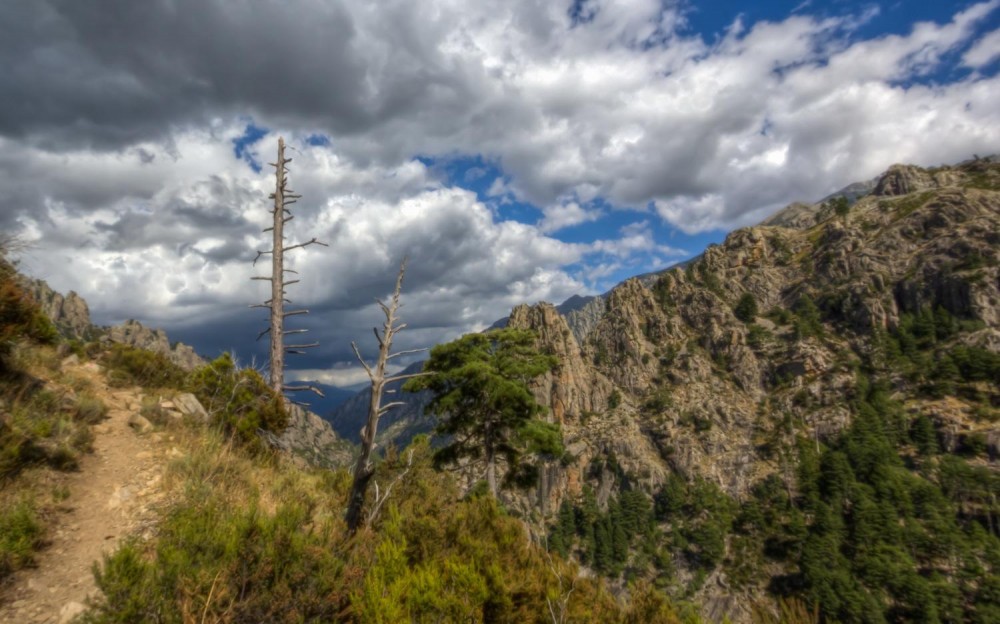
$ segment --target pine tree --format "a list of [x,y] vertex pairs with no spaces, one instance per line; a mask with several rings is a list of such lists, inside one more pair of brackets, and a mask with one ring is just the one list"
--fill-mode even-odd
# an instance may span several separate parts
[[550,370],[556,363],[555,357],[537,352],[534,332],[508,328],[484,333],[469,334],[455,341],[434,347],[424,368],[428,375],[409,381],[404,388],[410,391],[429,390],[435,395],[427,409],[440,418],[436,431],[450,438],[450,442],[435,453],[435,463],[439,466],[466,461],[483,465],[490,494],[496,498],[500,485],[497,471],[506,466],[506,484],[522,483],[533,474],[520,460],[529,451],[553,454],[561,453],[561,441],[557,426],[536,419],[543,411],[528,388],[528,382]]

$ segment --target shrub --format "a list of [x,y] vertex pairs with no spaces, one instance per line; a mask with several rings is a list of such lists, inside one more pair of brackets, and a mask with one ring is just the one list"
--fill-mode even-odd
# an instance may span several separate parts
[[37,343],[50,344],[57,341],[58,334],[54,326],[28,294],[23,290],[18,282],[18,275],[14,267],[3,256],[4,250],[0,240],[0,372],[8,372],[9,366],[8,357],[17,341],[25,339]]
[[78,453],[90,450],[93,438],[93,434],[85,423],[74,418],[76,414],[75,408],[69,411],[63,409],[63,402],[57,394],[47,390],[34,390],[26,389],[13,406],[6,426],[0,426],[0,480],[14,476],[29,465],[46,464],[61,470],[73,470],[78,466]]
[[24,498],[15,501],[3,500],[0,505],[0,579],[3,579],[13,572],[32,563],[32,552],[40,546],[43,533],[43,528],[38,518],[34,503],[31,499]]
[[733,309],[734,314],[737,318],[745,323],[752,323],[758,314],[758,306],[756,300],[752,294],[748,292],[742,295]]
[[797,301],[794,307],[796,318],[794,324],[794,331],[797,338],[799,339],[812,336],[822,336],[823,330],[820,313],[819,309],[809,295],[803,294]]
[[850,210],[850,202],[847,197],[839,196],[830,201],[830,205],[838,216],[846,216]]
[[84,394],[79,396],[76,407],[76,419],[81,422],[88,424],[95,424],[101,421],[107,416],[108,408],[100,399],[88,394]]
[[351,482],[346,472],[305,472],[279,463],[255,463],[238,447],[228,449],[216,435],[188,461],[174,463],[174,476],[183,480],[183,495],[160,526],[155,543],[126,542],[95,571],[103,595],[83,619],[91,623],[214,621],[237,622],[391,622],[474,621],[527,622],[548,621],[548,605],[569,594],[567,620],[583,622],[618,622],[622,613],[611,594],[591,579],[578,577],[574,568],[526,539],[523,525],[487,496],[460,500],[453,479],[432,469],[432,450],[425,437],[401,454],[390,452],[376,470],[378,483],[395,484],[389,504],[370,526],[346,540],[343,522],[330,510],[344,507]]
[[187,375],[185,371],[161,354],[120,344],[113,344],[104,357],[104,363],[107,367],[109,384],[115,387],[140,386],[147,388],[183,388]]
[[762,326],[755,324],[750,324],[747,336],[747,343],[753,348],[760,348],[770,340],[773,338],[773,334]]
[[230,354],[226,353],[207,365],[192,373],[190,381],[192,390],[212,417],[215,423],[222,426],[228,435],[241,442],[255,446],[259,445],[258,430],[278,434],[284,430],[288,422],[288,416],[284,407],[283,398],[272,390],[258,372],[252,369],[238,369]]
[[609,409],[614,409],[618,407],[621,403],[622,398],[620,392],[615,388],[610,395],[608,401],[608,405]]

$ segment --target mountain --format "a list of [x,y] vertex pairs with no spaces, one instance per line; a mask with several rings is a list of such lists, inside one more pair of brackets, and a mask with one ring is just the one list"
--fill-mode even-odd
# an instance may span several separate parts
[[[424,409],[432,398],[428,392],[406,393],[402,391],[403,381],[398,381],[386,385],[384,393],[384,402],[393,401],[405,401],[404,405],[391,409],[380,419],[377,440],[378,446],[385,448],[390,442],[402,447],[418,434],[431,432],[434,425],[433,418],[424,414]],[[366,422],[372,390],[368,388],[359,392],[338,406],[329,417],[329,421],[338,435],[353,443],[360,443],[360,431]],[[399,373],[400,375],[416,373],[422,369],[423,363],[417,362],[409,366]]]
[[[519,306],[497,324],[535,330],[540,348],[558,356],[561,365],[536,384],[533,391],[565,435],[566,456],[542,466],[539,487],[525,494],[506,494],[506,505],[546,526],[552,548],[623,584],[626,577],[652,578],[676,598],[693,600],[710,619],[751,620],[750,605],[767,597],[795,597],[817,606],[828,621],[913,621],[933,612],[939,619],[990,621],[1000,608],[990,588],[1000,588],[1000,567],[996,496],[1000,491],[1000,241],[1000,165],[992,158],[933,168],[897,164],[871,182],[854,185],[816,204],[794,204],[757,226],[738,230],[683,266],[628,280],[599,297],[570,299],[562,305]],[[428,430],[420,397],[394,415],[386,430]],[[348,428],[361,429],[351,399],[339,411]]]
[[[900,165],[890,168],[857,203],[831,201],[795,210],[796,219],[735,231],[688,266],[663,272],[652,284],[630,279],[607,294],[604,313],[580,342],[565,317],[548,304],[515,308],[508,324],[538,331],[540,346],[558,355],[562,364],[534,389],[562,429],[570,457],[546,467],[541,485],[525,502],[554,520],[568,507],[577,518],[592,504],[620,517],[633,491],[652,495],[655,551],[668,560],[671,591],[695,598],[707,616],[749,620],[747,605],[765,594],[800,596],[817,603],[828,620],[913,619],[926,607],[900,587],[908,582],[931,595],[944,583],[966,619],[994,608],[975,582],[964,582],[951,563],[936,554],[946,538],[963,545],[962,566],[977,566],[1000,543],[993,518],[1000,448],[1000,165],[983,160],[933,169]],[[637,554],[601,555],[598,537],[560,534],[558,522],[552,528],[565,548],[613,578],[632,565],[661,576]],[[868,539],[896,562],[891,574],[865,552],[860,531],[875,531]],[[934,495],[936,526],[913,498]],[[878,522],[856,516],[860,503],[883,514]],[[903,555],[894,550],[918,538],[924,544]],[[996,562],[985,566],[987,578],[1000,580]],[[955,488],[977,493],[967,503]],[[609,515],[604,530],[613,531],[617,522]]]
[[355,389],[347,389],[315,381],[304,381],[300,383],[315,387],[325,394],[322,398],[314,393],[303,393],[297,398],[308,405],[309,410],[329,421],[334,410],[355,395],[360,391]]

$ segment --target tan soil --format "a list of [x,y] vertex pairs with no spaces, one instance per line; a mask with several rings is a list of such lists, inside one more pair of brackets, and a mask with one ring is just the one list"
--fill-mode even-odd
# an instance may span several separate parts
[[70,370],[75,375],[89,378],[97,395],[109,408],[108,418],[94,427],[93,453],[83,457],[78,472],[51,475],[53,488],[68,488],[68,496],[49,519],[46,537],[49,544],[35,556],[36,566],[21,571],[6,583],[0,595],[0,623],[67,623],[82,610],[88,598],[98,594],[91,567],[129,535],[149,535],[156,517],[155,508],[163,500],[162,477],[168,457],[169,440],[160,432],[140,434],[128,425],[129,417],[140,410],[142,396],[139,389],[110,389],[94,364],[74,365]]

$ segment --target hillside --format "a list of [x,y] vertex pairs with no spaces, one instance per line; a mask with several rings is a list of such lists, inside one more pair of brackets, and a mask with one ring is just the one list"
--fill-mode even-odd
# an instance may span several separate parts
[[[1000,448],[1000,165],[985,160],[931,170],[895,165],[855,204],[839,199],[796,211],[790,227],[767,225],[738,230],[687,267],[666,271],[651,286],[632,279],[611,290],[599,321],[578,341],[567,320],[548,304],[514,309],[509,324],[538,331],[541,345],[559,356],[563,365],[535,390],[562,427],[570,456],[549,468],[534,503],[542,515],[552,519],[561,547],[613,577],[652,574],[676,597],[689,597],[703,605],[706,615],[746,620],[753,595],[794,595],[817,601],[826,617],[847,622],[879,617],[910,620],[930,608],[939,619],[991,620],[997,606],[991,592],[997,577],[996,461]],[[621,507],[637,492],[649,497],[630,553],[601,554],[602,545],[578,522],[589,504],[611,515],[604,529],[614,534]],[[880,553],[865,557],[861,531],[885,532]],[[947,606],[929,598],[942,583],[950,588]],[[961,565],[940,556],[941,549],[962,548]],[[857,517],[860,497],[880,520]],[[982,575],[982,581],[963,577],[966,566]],[[934,521],[928,514],[926,496],[934,496]],[[883,555],[895,559],[893,571],[884,570]],[[896,550],[909,542],[912,550],[904,556]]]
[[[557,366],[533,383],[532,392],[561,431],[564,454],[540,463],[538,485],[489,499],[471,477],[434,470],[425,393],[383,419],[379,449],[390,449],[377,465],[364,530],[350,537],[341,519],[350,486],[350,446],[313,413],[282,409],[255,371],[238,369],[226,356],[186,371],[164,349],[141,350],[59,316],[82,317],[81,299],[26,294],[13,266],[3,263],[2,392],[3,491],[0,524],[17,539],[0,540],[0,570],[8,579],[0,614],[42,620],[83,609],[83,598],[67,591],[45,600],[37,588],[66,584],[54,571],[72,558],[75,575],[91,557],[100,520],[84,520],[103,482],[88,453],[95,448],[143,483],[111,485],[138,510],[116,535],[92,586],[80,573],[72,591],[95,591],[83,621],[570,621],[817,621],[864,622],[993,622],[1000,619],[1000,473],[1000,163],[981,160],[935,169],[895,165],[852,201],[843,194],[814,205],[796,205],[759,226],[738,230],[685,266],[628,280],[601,297],[515,307],[506,325],[535,332],[539,349],[556,356]],[[367,397],[363,392],[340,407],[338,426],[356,433]]]
[[[539,488],[527,495],[507,495],[506,503],[547,528],[553,547],[613,580],[649,578],[677,600],[693,600],[709,618],[748,621],[754,601],[793,595],[818,604],[826,618],[843,621],[914,620],[990,620],[997,604],[990,588],[1000,583],[995,498],[1000,488],[995,462],[1000,452],[1000,255],[1000,164],[993,158],[933,169],[896,165],[873,181],[853,185],[817,204],[794,204],[757,226],[738,230],[685,266],[628,280],[602,296],[518,308],[496,324],[536,330],[541,348],[558,356],[561,365],[534,389],[562,429],[568,453],[545,468]],[[420,397],[398,411],[384,439],[406,444],[399,432],[429,428]],[[853,509],[859,497],[881,514],[879,523],[861,527]],[[885,532],[878,556],[862,555],[862,531]],[[340,407],[340,422],[359,423],[360,397]],[[863,461],[862,449],[869,449],[878,468],[845,468]],[[903,556],[896,552],[912,539],[925,545]],[[947,586],[948,604],[918,596],[939,594]],[[885,555],[897,562],[891,573],[878,558]],[[923,498],[933,497],[935,522]],[[942,560],[941,549],[963,553]]]
[[361,532],[348,535],[342,519],[350,484],[346,471],[313,467],[270,445],[294,419],[255,371],[236,368],[227,355],[187,373],[161,353],[101,342],[70,343],[60,339],[53,324],[20,285],[13,267],[0,257],[0,602],[0,620],[15,622],[320,622],[479,621],[680,622],[674,608],[647,583],[635,583],[626,606],[600,582],[528,539],[523,524],[488,497],[461,497],[452,478],[433,469],[426,438],[381,461],[374,479],[383,486],[381,498],[366,511]]

